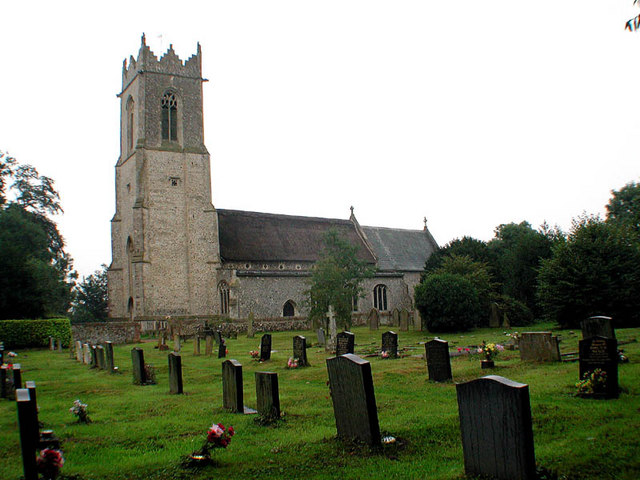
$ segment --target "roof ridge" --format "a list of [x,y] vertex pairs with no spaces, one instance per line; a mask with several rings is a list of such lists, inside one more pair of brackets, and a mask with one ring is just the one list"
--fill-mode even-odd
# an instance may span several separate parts
[[261,212],[240,210],[230,209],[223,209],[217,208],[217,213],[227,213],[240,214],[248,216],[259,217],[266,217],[308,220],[315,221],[327,221],[338,222],[344,224],[351,224],[351,221],[347,219],[332,218],[326,217],[313,217],[307,216],[286,214],[282,214],[266,212]]

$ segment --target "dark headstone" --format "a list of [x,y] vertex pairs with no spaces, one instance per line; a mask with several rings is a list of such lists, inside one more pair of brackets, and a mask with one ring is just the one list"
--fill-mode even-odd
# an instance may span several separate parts
[[397,358],[398,352],[398,336],[394,331],[389,331],[382,334],[382,351],[388,353],[390,358]]
[[323,346],[326,344],[326,340],[325,333],[324,329],[321,328],[317,330],[318,345]]
[[350,332],[341,332],[337,334],[336,352],[336,356],[347,354],[354,354],[355,339],[355,335]]
[[523,332],[518,342],[519,346],[521,360],[525,361],[548,362],[561,361],[558,337],[553,336],[551,332]]
[[[36,386],[35,381],[25,381],[25,387],[29,392],[30,399],[36,420],[36,425],[39,425],[38,418],[37,395],[36,390]],[[39,439],[39,431],[37,428],[34,434],[35,434],[37,442]]]
[[226,356],[226,349],[227,351],[226,343],[224,339],[221,339],[221,340],[218,346],[218,358],[225,358]]
[[24,476],[24,480],[38,480],[38,475],[36,461],[37,435],[38,429],[37,418],[30,397],[28,389],[17,388],[16,393],[16,399],[20,437]]
[[138,347],[134,347],[131,351],[134,383],[138,385],[143,385],[146,383],[146,379],[144,359],[144,351]]
[[260,361],[265,361],[270,360],[271,353],[272,339],[271,334],[264,334],[261,339],[260,346]]
[[8,384],[7,386],[8,376],[7,374],[8,370],[8,366],[6,365],[1,365],[0,368],[0,398],[7,398],[8,396]]
[[223,402],[223,407],[233,413],[244,413],[242,366],[238,361],[231,359],[233,360],[227,360],[222,363]]
[[111,373],[115,372],[115,365],[114,358],[113,345],[111,341],[104,341],[105,363],[105,369]]
[[433,381],[440,382],[450,380],[452,379],[452,374],[448,344],[446,341],[439,339],[435,339],[426,343],[425,344],[425,350],[429,379]]
[[298,360],[298,365],[301,367],[305,367],[309,365],[307,358],[307,354],[306,349],[307,349],[306,338],[303,336],[294,336],[293,339],[293,357]]
[[603,316],[595,316],[581,321],[581,325],[583,340],[597,336],[616,339],[615,332],[612,322],[612,318]]
[[172,352],[168,355],[169,377],[169,385],[171,394],[182,394],[183,392],[182,367],[181,362],[181,357],[179,353]]
[[257,411],[260,416],[270,419],[276,419],[280,418],[280,408],[278,382],[277,373],[269,372],[255,372],[256,385],[257,407]]
[[379,313],[377,309],[373,308],[369,313],[368,318],[368,325],[370,330],[378,330],[379,326]]
[[98,365],[97,350],[95,345],[90,345],[90,353],[91,357],[90,364],[90,368],[98,368]]
[[105,356],[104,347],[100,345],[96,347],[96,353],[97,365],[100,370],[104,370],[106,367]]
[[606,373],[606,380],[602,386],[594,389],[594,397],[615,398],[619,397],[617,340],[615,339],[597,336],[579,341],[579,367],[580,379],[584,379],[584,376],[599,368]]
[[221,332],[219,331],[214,331],[213,333],[213,337],[216,344],[219,346],[223,339]]
[[470,476],[485,476],[502,480],[534,480],[536,475],[534,447],[528,385],[515,382],[499,376],[489,376],[456,385],[465,469],[466,474]]
[[370,363],[353,354],[347,354],[326,359],[332,400],[338,436],[350,440],[358,440],[371,445],[379,445],[381,441],[373,383]]
[[13,388],[15,392],[15,390],[23,388],[22,379],[21,368],[21,364],[13,364],[12,372]]

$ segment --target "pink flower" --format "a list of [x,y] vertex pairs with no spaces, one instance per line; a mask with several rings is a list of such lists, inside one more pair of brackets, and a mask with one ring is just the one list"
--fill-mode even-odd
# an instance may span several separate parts
[[462,350],[462,347],[458,347],[457,350],[459,352],[463,351]]

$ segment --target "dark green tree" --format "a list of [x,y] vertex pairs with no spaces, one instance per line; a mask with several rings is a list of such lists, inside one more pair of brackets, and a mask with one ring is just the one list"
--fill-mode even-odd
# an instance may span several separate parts
[[431,255],[426,262],[425,267],[425,274],[432,272],[440,267],[444,259],[453,256],[465,256],[477,262],[485,263],[491,271],[493,261],[490,251],[485,242],[465,235],[462,239],[454,239]]
[[581,320],[594,315],[604,315],[613,317],[616,326],[640,326],[640,256],[640,244],[636,233],[626,225],[618,225],[604,222],[596,216],[582,216],[574,221],[566,242],[558,242],[553,248],[553,256],[542,261],[538,279],[538,294],[543,313],[547,319],[557,321],[561,326],[576,328]]
[[372,266],[358,259],[356,247],[340,236],[337,231],[330,229],[324,236],[325,247],[313,269],[309,284],[309,288],[306,292],[310,309],[309,317],[312,321],[323,323],[330,305],[332,306],[336,315],[337,324],[348,330],[351,325],[351,316],[353,305],[353,300],[363,296],[362,281],[373,276],[374,270]]
[[612,197],[606,206],[607,212],[607,222],[614,224],[625,225],[631,228],[640,234],[640,183],[630,182],[618,191],[612,191]]
[[83,278],[81,282],[77,283],[74,289],[74,299],[72,307],[72,322],[89,322],[106,320],[108,313],[107,266],[103,264],[101,269],[88,276]]

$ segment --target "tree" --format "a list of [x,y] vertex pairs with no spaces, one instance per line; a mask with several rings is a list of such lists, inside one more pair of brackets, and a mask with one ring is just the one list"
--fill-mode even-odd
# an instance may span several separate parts
[[561,326],[576,328],[581,320],[594,315],[604,315],[613,317],[616,326],[640,326],[640,268],[640,244],[636,233],[626,225],[619,225],[603,222],[600,218],[592,216],[583,216],[574,220],[566,242],[560,242],[553,246],[553,256],[542,261],[538,279],[538,295],[544,316],[548,319],[557,321]]
[[374,268],[362,261],[358,260],[356,247],[340,236],[336,230],[330,229],[324,236],[325,247],[313,269],[309,284],[309,288],[306,292],[310,309],[309,318],[314,321],[324,321],[328,310],[331,305],[336,315],[337,323],[346,329],[350,328],[353,300],[363,296],[362,281],[373,276]]
[[65,314],[69,307],[70,292],[75,274],[72,270],[72,260],[64,250],[64,241],[55,224],[47,215],[60,213],[59,197],[50,178],[39,175],[36,169],[28,165],[21,165],[12,157],[0,151],[0,318],[32,318]]
[[451,241],[446,245],[435,252],[427,259],[425,266],[425,274],[430,273],[437,269],[441,266],[444,259],[455,255],[460,256],[466,256],[475,261],[484,263],[491,269],[492,261],[491,253],[489,250],[486,243],[482,241],[465,235],[462,239],[455,239]]
[[612,191],[612,197],[606,206],[607,212],[607,222],[620,225],[625,225],[640,233],[640,183],[630,182],[618,191]]
[[75,322],[88,322],[105,320],[108,315],[107,266],[103,264],[101,269],[88,276],[83,278],[74,288],[74,300],[72,308],[72,320]]

